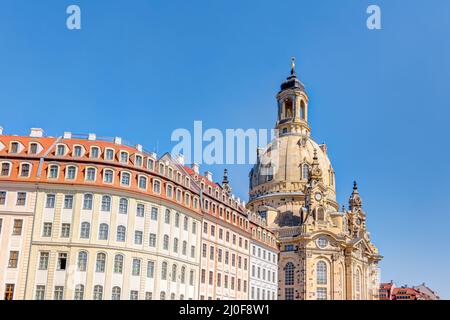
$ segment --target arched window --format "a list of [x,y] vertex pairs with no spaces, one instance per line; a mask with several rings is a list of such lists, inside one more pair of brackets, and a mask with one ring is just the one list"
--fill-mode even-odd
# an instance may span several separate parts
[[168,250],[169,246],[169,237],[168,235],[164,235],[163,240],[163,248],[164,250]]
[[180,214],[177,212],[175,214],[175,227],[179,227]]
[[160,186],[161,184],[159,180],[154,180],[153,185],[153,191],[154,193],[158,193],[159,195],[160,191]]
[[106,169],[105,171],[104,169],[103,175],[104,183],[113,183],[114,172],[112,170],[108,169]]
[[78,271],[86,271],[87,263],[87,261],[88,253],[84,251],[80,251],[78,254],[78,256],[77,267]]
[[166,224],[170,224],[170,210],[168,209],[166,209],[165,214],[165,222]]
[[319,206],[316,210],[316,219],[319,221],[325,221],[325,213],[324,208],[320,207]]
[[120,300],[121,292],[121,288],[117,286],[116,286],[112,288],[112,300]]
[[178,265],[174,264],[172,266],[172,281],[175,282],[176,282],[177,270],[177,266]]
[[101,211],[108,212],[110,212],[111,208],[111,197],[106,195],[104,195],[103,197],[102,195]]
[[20,176],[23,177],[28,177],[30,174],[30,168],[31,168],[30,164],[27,163],[23,163],[21,166],[21,171]]
[[80,238],[87,239],[89,238],[90,234],[90,223],[88,222],[83,222],[81,225],[80,234]]
[[183,241],[182,248],[182,254],[185,255],[187,254],[187,241]]
[[108,238],[109,229],[108,224],[104,223],[101,223],[99,227],[99,240],[107,240]]
[[114,273],[119,273],[120,275],[123,271],[123,262],[124,258],[123,255],[119,254],[117,254],[114,259]]
[[73,180],[75,179],[76,175],[76,167],[74,166],[68,166],[66,169],[66,179]]
[[55,179],[58,178],[59,166],[57,165],[50,165],[49,170],[49,178]]
[[293,263],[292,262],[288,262],[285,266],[284,270],[285,272],[285,285],[294,285],[294,271],[295,267]]
[[302,179],[304,180],[308,180],[309,178],[309,165],[305,163],[305,164],[302,165]]
[[88,181],[95,181],[96,173],[96,169],[91,167],[86,169],[86,175],[85,180]]
[[143,176],[140,176],[139,179],[139,188],[144,189],[144,190],[147,189],[147,178]]
[[107,255],[103,253],[99,253],[97,254],[96,267],[96,272],[105,272],[106,256]]
[[117,234],[116,241],[121,242],[125,242],[126,234],[126,227],[121,225],[117,227]]
[[185,282],[186,267],[184,265],[181,269],[181,273],[180,278],[181,283],[184,284]]
[[103,286],[99,285],[96,285],[95,287],[94,285],[93,300],[102,300],[103,296]]
[[92,210],[93,200],[93,195],[91,194],[84,194],[83,201],[83,210]]
[[1,171],[1,175],[4,176],[9,176],[10,172],[10,167],[11,167],[10,163],[6,162],[3,162],[2,164]]
[[319,261],[317,264],[316,268],[317,278],[317,284],[322,285],[326,285],[327,283],[327,266],[325,262],[323,261]]
[[301,100],[300,105],[300,117],[302,120],[306,120],[306,111],[305,104],[303,100]]
[[124,198],[120,198],[119,203],[119,213],[123,214],[127,214],[128,208],[128,199]]
[[174,253],[177,253],[178,251],[178,238],[174,238],[173,245],[173,249]]
[[122,172],[121,175],[121,184],[125,186],[129,186],[130,184],[131,177],[130,173],[126,172]]
[[84,285],[80,284],[77,284],[75,288],[74,300],[83,300],[84,296]]
[[161,278],[162,280],[166,280],[167,278],[167,262],[163,262],[162,264],[161,271]]

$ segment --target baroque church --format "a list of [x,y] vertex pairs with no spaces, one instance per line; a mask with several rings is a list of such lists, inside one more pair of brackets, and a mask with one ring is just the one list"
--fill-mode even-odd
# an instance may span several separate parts
[[278,297],[285,300],[378,300],[379,270],[378,264],[382,257],[371,240],[366,225],[366,216],[356,182],[354,184],[347,208],[339,205],[336,200],[335,175],[325,144],[319,144],[311,138],[311,131],[308,119],[308,96],[302,83],[297,77],[293,58],[289,77],[281,84],[281,88],[276,97],[278,104],[278,116],[275,127],[277,135],[266,147],[257,150],[257,162],[249,174],[250,185],[248,209],[261,215],[266,218],[270,228],[275,234],[280,245]]

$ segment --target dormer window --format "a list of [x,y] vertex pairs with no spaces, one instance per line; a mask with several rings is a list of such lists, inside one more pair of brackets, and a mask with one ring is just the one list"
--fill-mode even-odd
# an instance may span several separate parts
[[99,148],[97,147],[92,147],[91,149],[90,158],[96,159],[99,158]]
[[82,153],[82,147],[80,146],[75,146],[73,152],[73,156],[76,157],[81,157]]
[[27,163],[23,163],[21,166],[21,171],[20,176],[23,177],[29,177],[30,173],[31,165]]
[[142,165],[142,156],[138,155],[136,155],[135,158],[135,165],[141,167]]
[[153,171],[154,169],[154,160],[152,159],[148,159],[147,163],[147,167],[148,169]]
[[173,177],[173,169],[169,167],[168,170],[168,176],[171,180]]
[[37,150],[38,146],[37,143],[31,143],[30,146],[29,153],[32,154],[37,154]]
[[122,172],[121,179],[121,184],[125,186],[129,186],[130,184],[130,179],[131,181],[130,176],[131,178],[130,173],[126,172]]
[[105,154],[105,160],[111,161],[114,160],[114,150],[112,149],[106,149]]
[[120,154],[120,162],[124,163],[128,163],[128,153],[124,151],[121,151]]
[[86,181],[91,181],[91,182],[95,181],[96,175],[96,169],[94,168],[87,168],[86,171]]
[[59,145],[58,144],[57,149],[56,155],[59,156],[64,156],[65,154],[65,146],[63,145]]
[[76,176],[76,167],[74,166],[68,166],[66,170],[66,179],[70,180],[74,180]]
[[9,176],[10,172],[11,164],[7,162],[3,162],[1,168],[1,175],[4,176]]
[[19,145],[19,143],[17,142],[12,142],[11,145],[10,153],[18,153]]
[[164,164],[160,163],[159,168],[159,173],[162,175],[164,175]]
[[49,170],[49,178],[54,179],[58,178],[59,167],[56,165],[50,165]]
[[113,183],[114,172],[113,171],[109,169],[105,169],[104,172],[104,182],[107,183]]

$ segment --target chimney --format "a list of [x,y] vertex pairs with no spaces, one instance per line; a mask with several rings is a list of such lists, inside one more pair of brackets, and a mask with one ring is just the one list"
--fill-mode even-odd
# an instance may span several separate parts
[[199,174],[199,165],[195,163],[193,163],[192,162],[191,167],[195,174]]
[[96,139],[96,134],[94,133],[89,133],[88,138],[88,140],[93,141],[97,140]]
[[213,175],[210,171],[206,171],[205,174],[206,178],[210,181],[212,182],[213,180]]
[[0,126],[0,135],[4,134],[3,133],[3,127]]
[[154,152],[150,152],[150,156],[154,159],[157,159],[157,154]]
[[39,128],[31,128],[30,137],[33,137],[38,138],[43,137],[43,129]]
[[122,140],[121,137],[115,137],[114,139],[114,143],[118,145],[121,145],[122,144]]
[[72,137],[72,133],[70,132],[64,132],[64,137],[63,135],[64,139],[71,139]]
[[324,152],[325,156],[327,153],[327,146],[324,142],[323,144],[319,145],[320,149]]
[[135,146],[138,151],[141,152],[142,152],[143,148],[142,145],[138,144]]

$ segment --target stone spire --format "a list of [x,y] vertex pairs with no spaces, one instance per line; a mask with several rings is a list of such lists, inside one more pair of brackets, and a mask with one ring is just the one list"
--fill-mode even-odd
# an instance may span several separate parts
[[232,190],[230,184],[229,185],[228,174],[228,170],[226,169],[224,169],[224,173],[222,182],[222,186],[224,190],[225,190],[227,194],[231,194]]
[[353,186],[353,191],[351,195],[349,200],[349,204],[350,210],[354,211],[356,209],[360,209],[362,206],[362,200],[359,194],[357,183],[355,180]]
[[311,181],[321,182],[322,180],[322,171],[319,165],[319,163],[317,155],[317,151],[318,150],[314,149],[314,153],[313,160],[312,164],[310,177]]

